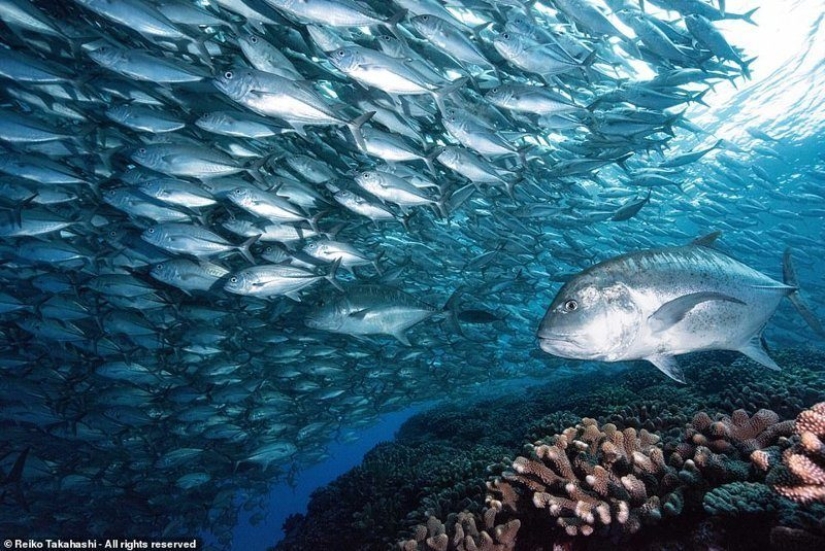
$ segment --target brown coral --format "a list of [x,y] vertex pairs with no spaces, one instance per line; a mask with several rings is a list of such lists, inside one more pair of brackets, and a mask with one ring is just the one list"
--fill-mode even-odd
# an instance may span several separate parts
[[495,525],[495,516],[501,509],[500,503],[494,503],[482,513],[481,518],[467,511],[449,517],[446,524],[431,515],[426,525],[418,525],[411,539],[399,542],[398,546],[401,551],[510,551],[515,548],[516,537],[522,521],[515,519]]
[[519,493],[515,489],[526,490],[532,507],[545,510],[556,519],[556,524],[569,536],[589,536],[599,529],[612,527],[620,533],[630,534],[635,532],[645,523],[655,523],[662,517],[662,500],[654,492],[670,469],[665,463],[658,436],[647,431],[630,428],[621,431],[614,425],[609,423],[600,428],[596,419],[584,418],[581,423],[562,432],[547,443],[537,442],[530,447],[530,457],[518,457],[512,464],[512,470],[504,473],[504,480],[496,480],[488,486],[496,501],[499,495],[514,511],[517,505],[512,498]]
[[[780,438],[790,436],[794,429],[794,421],[781,421],[779,416],[771,410],[760,409],[752,416],[748,416],[746,410],[735,410],[731,415],[716,415],[714,419],[704,412],[697,413],[687,431],[686,442],[679,443],[674,451],[679,455],[681,459],[686,459],[704,448],[705,452],[709,451],[716,454],[723,454],[733,457],[741,455],[743,459],[749,458],[755,453],[776,443]],[[755,464],[760,468],[764,468],[766,458],[763,453],[758,453],[754,459]]]
[[795,421],[795,432],[798,437],[798,442],[783,452],[782,461],[788,472],[776,476],[773,487],[778,493],[790,499],[803,503],[814,501],[825,501],[825,446],[822,441],[825,436],[825,402],[821,402],[809,409],[801,412]]

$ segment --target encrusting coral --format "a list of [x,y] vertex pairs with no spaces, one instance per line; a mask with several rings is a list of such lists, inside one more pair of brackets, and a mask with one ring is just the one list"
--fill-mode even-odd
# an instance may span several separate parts
[[782,462],[787,470],[776,472],[772,478],[772,485],[775,491],[781,495],[798,502],[805,503],[816,501],[825,502],[825,442],[825,402],[820,402],[809,409],[801,412],[795,422],[795,432],[799,441],[782,454]]

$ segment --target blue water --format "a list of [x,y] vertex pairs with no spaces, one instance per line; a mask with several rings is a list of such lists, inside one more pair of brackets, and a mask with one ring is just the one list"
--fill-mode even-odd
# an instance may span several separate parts
[[328,459],[300,471],[292,484],[284,482],[274,486],[269,493],[269,500],[265,505],[264,519],[256,525],[250,524],[249,520],[253,513],[242,515],[235,529],[233,541],[233,549],[264,549],[277,543],[283,536],[282,526],[288,516],[305,511],[311,493],[362,462],[364,454],[379,443],[393,440],[396,431],[409,417],[423,410],[427,406],[419,405],[401,411],[385,414],[374,426],[354,430],[350,433],[357,440],[348,442],[331,442],[327,448]]

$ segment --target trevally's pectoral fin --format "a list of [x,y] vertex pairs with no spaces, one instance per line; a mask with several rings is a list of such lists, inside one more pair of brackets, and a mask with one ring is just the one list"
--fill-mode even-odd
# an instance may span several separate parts
[[673,356],[665,355],[655,355],[643,359],[645,359],[650,362],[669,377],[681,383],[686,383],[684,375],[677,361]]
[[738,351],[758,363],[770,369],[778,371],[781,369],[770,357],[763,346],[760,336],[758,335],[753,337],[742,347]]
[[366,316],[370,314],[374,310],[371,308],[365,308],[360,310],[354,311],[348,314],[348,317],[360,320],[364,320]]
[[671,327],[683,319],[687,314],[691,310],[700,303],[717,300],[741,304],[746,304],[739,299],[721,293],[713,292],[699,292],[682,296],[664,304],[648,318],[648,323],[652,331],[655,333],[663,331]]

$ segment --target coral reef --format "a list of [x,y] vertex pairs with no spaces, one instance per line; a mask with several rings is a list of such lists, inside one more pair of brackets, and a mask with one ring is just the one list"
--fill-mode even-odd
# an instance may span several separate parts
[[275,549],[282,551],[333,549],[343,551],[436,550],[539,551],[586,549],[657,550],[816,549],[825,544],[825,506],[812,501],[796,502],[771,491],[777,485],[807,485],[782,462],[782,457],[804,456],[810,463],[795,459],[799,466],[821,465],[823,406],[817,405],[794,422],[790,420],[825,396],[825,379],[820,375],[825,356],[811,351],[773,350],[782,372],[752,370],[738,355],[700,354],[686,356],[682,364],[692,384],[684,386],[664,384],[658,373],[643,365],[609,377],[570,378],[550,385],[477,403],[440,406],[410,419],[399,432],[395,442],[383,444],[368,454],[363,464],[314,495],[307,515],[290,520],[291,535]]
[[781,455],[785,470],[777,467],[776,472],[772,477],[772,487],[780,494],[790,499],[803,503],[814,501],[825,501],[825,443],[825,402],[820,402],[809,409],[801,412],[794,423],[794,428],[798,441]]
[[510,551],[515,549],[516,537],[521,524],[521,520],[515,519],[496,525],[495,520],[500,508],[490,507],[483,510],[480,527],[475,515],[467,511],[449,516],[446,525],[432,515],[425,525],[416,526],[413,538],[398,543],[401,551]]
[[745,515],[763,515],[776,512],[779,508],[778,497],[765,485],[761,483],[743,482],[736,482],[719,486],[704,495],[703,506],[706,512],[712,515],[718,515],[732,517],[739,517]]
[[512,464],[512,470],[504,473],[503,478],[489,483],[491,494],[487,501],[517,512],[524,507],[518,497],[528,498],[534,507],[546,510],[569,536],[592,534],[596,529],[613,526],[619,531],[630,534],[637,532],[643,523],[655,524],[663,516],[662,503],[669,500],[667,483],[663,479],[668,472],[659,443],[659,437],[643,429],[638,433],[633,427],[620,431],[612,423],[600,428],[595,419],[585,418],[579,425],[567,429],[546,443],[537,442],[529,447],[530,457],[519,456]]
[[[369,452],[362,464],[313,494],[307,514],[291,518],[285,540],[277,547],[294,551],[316,551],[320,549],[385,549],[397,542],[397,534],[406,531],[431,516],[446,518],[451,511],[474,508],[476,503],[484,503],[486,469],[492,458],[506,454],[506,447],[478,446],[467,449],[458,449],[430,442],[411,446],[387,443],[381,444]],[[347,530],[328,530],[321,527],[347,526]]]
[[[537,441],[527,447],[529,455],[517,457],[499,479],[489,482],[488,504],[501,504],[505,511],[520,513],[531,507],[545,510],[567,536],[589,536],[596,533],[616,539],[633,535],[646,525],[657,525],[663,518],[679,516],[685,509],[696,511],[704,496],[706,512],[732,510],[747,492],[761,496],[764,510],[772,510],[762,484],[742,485],[732,484],[765,477],[761,470],[752,466],[748,458],[754,451],[761,451],[792,432],[792,424],[780,420],[778,415],[768,410],[761,410],[750,416],[741,409],[729,415],[697,413],[691,422],[680,429],[669,426],[681,420],[678,414],[660,425],[670,427],[665,445],[661,436],[644,428],[638,431],[631,426],[621,430],[612,422],[600,426],[596,419],[588,418],[552,437]],[[706,495],[707,491],[722,484],[717,493]]]

